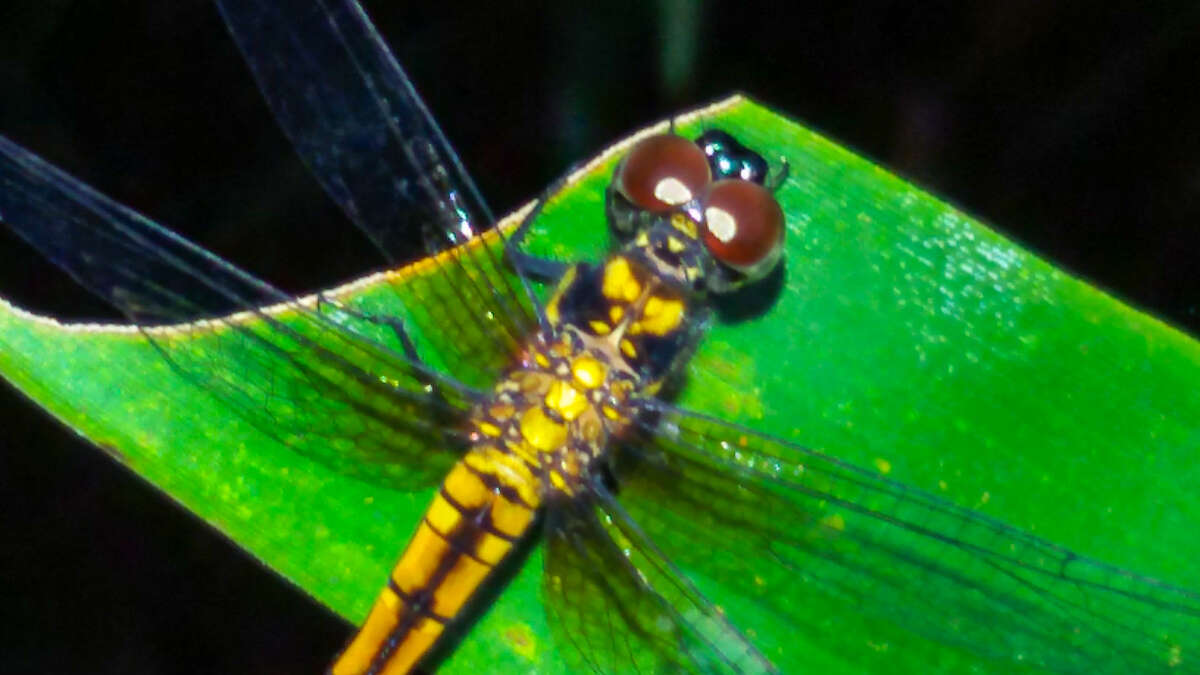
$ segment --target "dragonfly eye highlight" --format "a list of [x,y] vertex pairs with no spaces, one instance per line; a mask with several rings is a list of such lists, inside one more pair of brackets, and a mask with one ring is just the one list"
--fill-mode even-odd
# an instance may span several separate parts
[[711,180],[711,173],[707,158],[699,146],[683,137],[672,135],[659,135],[647,138],[637,143],[624,159],[615,178],[616,187],[625,198],[638,207],[651,212],[663,212],[693,200],[702,193]]
[[771,192],[759,184],[744,180],[728,179],[712,183],[702,197],[704,220],[703,241],[710,252],[721,263],[751,277],[769,270],[781,253],[784,233],[784,213]]

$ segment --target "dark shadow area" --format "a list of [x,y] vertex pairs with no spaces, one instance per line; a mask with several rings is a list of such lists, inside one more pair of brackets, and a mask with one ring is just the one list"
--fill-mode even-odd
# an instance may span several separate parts
[[745,286],[732,293],[712,296],[711,301],[719,322],[737,323],[755,318],[765,313],[775,304],[785,287],[787,275],[787,260],[785,256],[767,276],[756,282]]

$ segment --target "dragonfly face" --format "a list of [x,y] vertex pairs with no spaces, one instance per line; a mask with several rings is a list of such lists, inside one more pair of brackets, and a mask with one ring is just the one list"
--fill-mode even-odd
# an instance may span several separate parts
[[[796,669],[803,656],[788,648],[796,632],[814,629],[815,622],[786,601],[798,580],[819,579],[854,607],[874,605],[906,628],[979,652],[1052,666],[1109,666],[1107,644],[1130,649],[1130,663],[1155,663],[1163,640],[1190,646],[1193,595],[1102,565],[980,516],[774,437],[645,397],[626,397],[629,444],[595,480],[584,484],[589,500],[562,500],[546,516],[545,600],[565,659],[579,671],[684,670],[731,672]],[[313,11],[229,2],[222,7],[281,122],[331,194],[386,253],[394,256],[396,241],[427,236],[440,272],[461,277],[451,288],[469,315],[449,314],[439,326],[457,339],[482,334],[450,369],[457,380],[429,370],[397,340],[382,343],[352,321],[303,306],[292,324],[260,311],[258,323],[217,320],[230,339],[216,355],[150,335],[171,361],[256,425],[274,424],[294,453],[396,491],[466,476],[449,469],[480,437],[445,421],[468,417],[484,389],[498,376],[544,318],[504,261],[465,239],[491,222],[473,188],[404,77],[352,3],[329,3]],[[9,181],[3,210],[16,228],[138,320],[169,319],[204,311],[211,291],[247,310],[287,298],[232,269],[199,266],[196,251],[101,201],[79,204],[85,189],[6,144],[2,176]],[[648,191],[686,212],[686,221],[630,215],[623,240],[654,278],[672,278],[691,291],[720,292],[766,272],[774,261],[771,235],[742,247],[739,226],[709,228],[702,187],[681,179],[687,198],[673,185]],[[469,587],[470,572],[440,569],[446,550],[514,534],[495,519],[499,501],[465,503],[462,494],[514,497],[512,486],[483,482],[484,490],[451,488],[431,510],[433,566],[456,592]],[[490,419],[535,445],[564,428],[549,415],[514,424],[501,410]],[[766,175],[720,138],[709,144],[721,160],[708,171],[720,177]],[[394,580],[408,607],[435,613],[436,588],[418,576]],[[143,280],[108,274],[119,253],[158,266],[159,274]],[[84,243],[63,252],[39,224],[49,220],[75,227]],[[542,401],[558,379],[551,370],[539,371]],[[640,199],[631,179],[608,198]],[[332,413],[349,404],[365,414],[348,422]],[[572,399],[560,389],[553,412],[569,413]],[[651,376],[673,370],[669,358],[645,368]],[[136,232],[118,248],[103,242],[122,232]],[[754,650],[761,643],[775,648],[762,659]],[[271,68],[275,63],[296,64],[294,73]],[[1154,622],[1153,640],[1136,630]],[[123,250],[150,237],[153,247]]]
[[765,184],[767,177],[764,159],[721,130],[709,130],[694,143],[673,135],[654,136],[637,143],[622,160],[606,193],[606,213],[616,235],[632,239],[628,249],[660,276],[695,292],[729,293],[746,283],[760,280],[775,267],[782,253],[785,228],[783,212]]

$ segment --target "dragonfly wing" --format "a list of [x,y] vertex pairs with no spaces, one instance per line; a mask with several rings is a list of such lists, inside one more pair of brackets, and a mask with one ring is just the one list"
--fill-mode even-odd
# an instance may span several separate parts
[[765,652],[787,673],[795,669],[804,655],[786,652],[797,630],[837,638],[832,617],[812,615],[813,599],[821,597],[936,640],[990,657],[1063,671],[1134,672],[1165,668],[1200,647],[1200,595],[1093,560],[970,510],[803,447],[716,419],[648,400],[642,442],[631,444],[614,465],[621,503],[671,559],[700,578],[720,580],[722,606],[734,624],[759,636]]
[[435,316],[413,311],[406,319],[425,331],[454,334],[459,348],[448,362],[455,377],[479,387],[493,382],[535,324],[532,297],[524,281],[506,266],[503,233],[493,229],[486,245],[460,246],[494,224],[494,217],[404,72],[355,0],[326,0],[316,3],[217,0],[222,13],[277,120],[306,164],[343,211],[381,250],[393,265],[411,258],[413,243],[425,239],[428,254],[444,253],[432,262],[457,280],[451,285],[418,287],[424,295],[402,294],[411,309],[425,305],[442,308]]
[[755,649],[748,640],[676,570],[609,494],[599,487],[592,496],[549,506],[546,517],[547,560],[543,581],[551,627],[574,672],[610,673],[633,672],[759,673],[776,671]]
[[[396,488],[435,483],[457,457],[440,421],[457,416],[473,402],[475,395],[355,330],[335,315],[289,296],[102,195],[7,140],[0,137],[0,219],[91,291],[112,302],[136,324],[181,375],[210,391],[256,427],[306,455],[340,471]],[[194,321],[199,317],[222,314],[222,318]]]

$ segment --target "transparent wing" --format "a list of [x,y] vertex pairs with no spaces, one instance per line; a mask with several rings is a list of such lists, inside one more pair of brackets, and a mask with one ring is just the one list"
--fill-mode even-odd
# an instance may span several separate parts
[[476,395],[352,328],[349,319],[292,298],[95,191],[0,136],[0,219],[83,285],[115,305],[137,324],[163,324],[222,314],[222,318],[142,329],[144,333],[182,375],[216,395],[249,422],[304,454],[337,470],[396,488],[434,483],[457,457],[455,434],[445,424],[470,406]]
[[712,673],[754,673],[777,672],[738,630],[680,574],[603,488],[599,487],[592,495],[549,505],[546,517],[547,558],[543,582],[551,628],[574,672],[598,674],[677,672]]
[[[218,0],[218,5],[277,120],[299,154],[329,194],[394,265],[408,258],[415,242],[425,240],[428,254],[450,251],[436,259],[436,265],[452,269],[461,281],[440,294],[433,288],[419,301],[458,309],[438,316],[442,324],[420,325],[428,318],[419,314],[410,318],[423,330],[451,330],[474,338],[460,348],[452,366],[453,375],[479,387],[495,377],[534,327],[532,297],[523,280],[504,264],[504,244],[469,249],[455,248],[494,224],[494,218],[415,89],[357,2],[351,0]],[[470,324],[488,324],[484,331]]]
[[[786,645],[798,631],[811,633],[837,651],[837,616],[813,614],[825,602],[836,612],[857,612],[983,656],[1060,671],[1143,672],[1178,667],[1181,656],[1200,651],[1200,594],[1092,560],[977,513],[807,449],[726,422],[649,401],[643,442],[630,444],[615,466],[621,504],[667,557],[694,576],[703,591],[703,580],[721,580],[711,595],[734,624],[751,635],[783,672],[795,671],[804,655],[769,650],[766,645]],[[845,645],[846,653],[862,652],[862,645]]]

